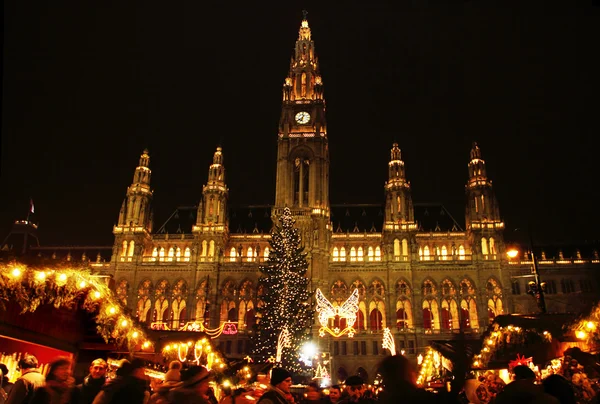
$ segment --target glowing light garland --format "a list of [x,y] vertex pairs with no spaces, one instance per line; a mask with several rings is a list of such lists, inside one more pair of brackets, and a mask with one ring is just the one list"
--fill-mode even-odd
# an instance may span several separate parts
[[422,360],[419,376],[417,378],[417,385],[421,386],[426,382],[437,376],[439,376],[441,368],[442,356],[439,352],[431,348],[429,348],[425,356]]
[[[220,326],[216,328],[212,329],[206,328],[201,321],[194,321],[192,322],[188,322],[184,325],[176,330],[172,331],[186,331],[203,332],[209,336],[212,339],[219,337],[221,334],[232,335],[237,334],[237,323],[228,321],[222,322]],[[165,330],[170,331],[171,329],[164,320],[160,322],[155,322],[151,323],[151,329],[156,330]]]
[[600,303],[598,303],[591,311],[588,315],[582,316],[569,327],[570,331],[574,333],[577,338],[585,341],[589,344],[600,343]]
[[[354,335],[356,330],[353,327],[356,321],[357,315],[359,308],[359,292],[356,288],[349,298],[340,307],[334,307],[323,294],[320,289],[316,290],[317,307],[316,309],[321,327],[318,334],[323,337],[326,331],[334,337],[339,337],[347,333],[351,339]],[[346,322],[346,327],[341,330],[337,327],[332,330],[329,326],[329,320],[337,316],[340,320],[345,318]]]
[[389,350],[392,356],[396,355],[395,341],[389,328],[386,327],[383,332],[383,340],[382,347]]
[[137,320],[127,315],[124,311],[119,300],[105,282],[98,275],[92,275],[88,269],[69,267],[50,267],[43,269],[34,269],[18,264],[0,265],[0,307],[6,302],[11,301],[16,303],[22,308],[22,312],[34,312],[41,304],[52,304],[55,308],[63,307],[69,309],[80,305],[89,312],[96,312],[97,331],[102,336],[106,343],[113,342],[118,346],[126,345],[129,351],[152,350],[152,344],[141,327],[137,325]]
[[541,337],[543,341],[549,342],[552,340],[552,336],[550,332],[544,331],[541,333],[534,329],[523,329],[523,328],[510,325],[506,327],[502,327],[495,323],[493,330],[484,341],[483,346],[479,354],[475,355],[473,359],[472,368],[479,369],[487,367],[488,363],[492,358],[501,343],[513,344],[517,344],[523,341],[529,333],[533,333]]
[[204,338],[203,339],[194,341],[177,341],[165,346],[162,351],[163,356],[168,359],[177,359],[181,362],[185,363],[189,360],[198,365],[204,365],[204,361],[208,369],[218,370],[221,371],[226,367],[225,363],[219,353],[214,350],[208,339]]

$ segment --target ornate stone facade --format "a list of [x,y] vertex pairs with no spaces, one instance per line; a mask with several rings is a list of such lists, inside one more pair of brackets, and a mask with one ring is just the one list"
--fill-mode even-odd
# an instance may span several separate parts
[[[257,289],[258,267],[268,255],[270,232],[273,221],[286,206],[291,208],[303,236],[310,266],[308,274],[312,289],[320,288],[329,300],[337,304],[344,301],[357,287],[360,298],[355,338],[318,338],[316,323],[313,332],[321,350],[332,354],[332,376],[361,373],[371,381],[375,375],[374,369],[382,354],[382,329],[388,327],[393,331],[397,348],[409,355],[421,354],[430,340],[446,340],[461,335],[476,339],[495,316],[504,313],[536,311],[535,299],[525,293],[531,263],[525,259],[508,260],[503,235],[504,225],[480,149],[476,143],[471,149],[467,176],[465,227],[461,226],[442,205],[414,204],[399,146],[393,143],[388,164],[388,179],[385,185],[385,203],[381,205],[329,205],[329,155],[323,84],[308,22],[303,19],[289,73],[284,80],[282,110],[279,127],[275,202],[273,206],[253,206],[234,209],[228,205],[223,149],[216,149],[199,205],[192,208],[178,208],[166,225],[153,232],[150,156],[146,149],[142,154],[113,231],[115,236],[112,260],[106,271],[114,277],[118,296],[146,324],[161,322],[172,330],[189,321],[198,321],[212,328],[225,321],[237,322],[238,335],[219,337],[222,348],[228,356],[245,356],[249,351],[248,336],[255,322],[254,309],[260,302],[261,291]],[[561,295],[567,303],[580,304],[598,288],[584,270],[599,264],[598,255],[588,257],[539,261],[544,280],[554,282],[552,294]],[[574,307],[548,299],[549,310],[564,311]]]

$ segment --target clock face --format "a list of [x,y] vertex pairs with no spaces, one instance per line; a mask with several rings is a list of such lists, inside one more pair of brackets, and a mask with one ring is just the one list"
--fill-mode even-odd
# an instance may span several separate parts
[[298,124],[304,124],[308,123],[310,119],[310,115],[308,112],[302,111],[300,112],[299,112],[295,115],[295,119]]

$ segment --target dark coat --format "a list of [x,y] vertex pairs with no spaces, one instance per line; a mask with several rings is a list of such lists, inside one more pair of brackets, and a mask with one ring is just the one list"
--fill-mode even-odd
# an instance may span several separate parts
[[90,374],[84,378],[84,379],[82,384],[77,385],[73,392],[72,399],[72,404],[92,404],[97,394],[100,392],[106,381],[104,377],[97,379],[92,378]]

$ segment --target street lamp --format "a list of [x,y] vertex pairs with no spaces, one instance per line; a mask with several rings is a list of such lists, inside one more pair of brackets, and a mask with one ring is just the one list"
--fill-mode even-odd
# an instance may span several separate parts
[[[546,309],[545,298],[544,294],[546,287],[546,282],[541,282],[536,259],[533,250],[533,243],[530,239],[531,254],[532,264],[532,272],[534,277],[534,281],[528,282],[528,288],[527,293],[531,295],[536,298],[537,303],[538,307],[542,314],[544,314],[548,311]],[[509,249],[506,253],[509,259],[513,259],[518,256],[519,252],[518,250],[513,248],[514,249]]]

